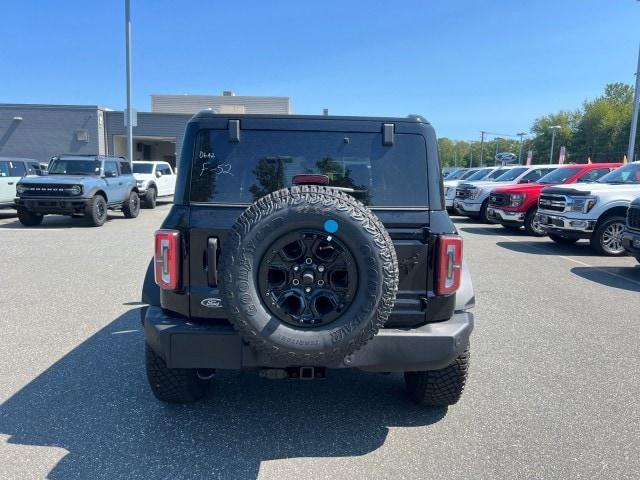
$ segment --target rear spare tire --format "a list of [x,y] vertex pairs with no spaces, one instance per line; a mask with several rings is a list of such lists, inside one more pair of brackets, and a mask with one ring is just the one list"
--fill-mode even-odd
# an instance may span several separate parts
[[398,265],[393,243],[381,222],[369,209],[348,194],[331,188],[316,186],[294,186],[260,198],[242,214],[225,240],[221,249],[220,280],[221,295],[232,322],[241,335],[272,362],[284,365],[326,365],[338,362],[364,345],[384,324],[393,308],[398,284]]

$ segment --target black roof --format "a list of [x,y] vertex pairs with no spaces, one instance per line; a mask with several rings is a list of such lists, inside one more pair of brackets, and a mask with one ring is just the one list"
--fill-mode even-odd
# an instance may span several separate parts
[[196,119],[220,119],[224,118],[233,119],[251,118],[270,119],[309,120],[346,121],[355,121],[359,120],[370,121],[391,122],[396,123],[400,122],[413,123],[419,123],[430,124],[422,115],[409,115],[406,117],[381,117],[359,116],[314,115],[282,114],[226,114],[216,113],[210,109],[199,111],[191,118]]

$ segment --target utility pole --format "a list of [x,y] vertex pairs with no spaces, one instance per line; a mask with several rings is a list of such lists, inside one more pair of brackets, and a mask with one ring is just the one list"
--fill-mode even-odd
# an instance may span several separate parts
[[127,154],[129,163],[133,161],[133,123],[131,91],[131,29],[130,6],[130,0],[125,0],[125,21],[126,43],[126,86],[127,108],[126,116],[127,134]]
[[457,153],[458,152],[454,151],[454,167],[457,167]]
[[469,168],[472,168],[473,162],[473,148],[471,143],[470,145],[470,150],[469,148],[470,155],[470,159]]
[[497,156],[499,152],[499,137],[495,139],[496,145],[496,149],[494,159],[494,166],[496,165],[497,161]]
[[553,156],[554,145],[555,139],[556,131],[560,129],[562,127],[558,125],[554,125],[556,126],[550,126],[549,129],[552,130],[552,139],[550,151],[549,160],[549,164],[554,163],[552,162]]
[[482,167],[483,161],[483,157],[484,141],[484,137],[485,131],[481,131],[481,144],[480,161],[480,165],[478,166]]
[[522,162],[523,142],[523,137],[528,134],[524,133],[526,132],[522,132],[515,134],[520,137],[520,146],[518,160],[518,162],[521,166]]
[[634,160],[635,139],[636,139],[637,126],[640,104],[639,92],[640,88],[640,49],[639,49],[637,70],[636,73],[636,78],[634,99],[633,110],[631,122],[631,126],[627,157],[629,162],[633,162]]

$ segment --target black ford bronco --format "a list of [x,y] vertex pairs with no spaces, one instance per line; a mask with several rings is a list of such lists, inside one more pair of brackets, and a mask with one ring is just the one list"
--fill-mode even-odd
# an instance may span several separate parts
[[203,112],[193,116],[186,128],[173,207],[155,235],[155,255],[145,278],[141,300],[149,306],[142,310],[146,344],[146,368],[151,389],[158,399],[179,404],[202,398],[216,369],[253,369],[266,378],[323,378],[333,368],[355,368],[376,372],[403,372],[410,397],[419,404],[441,406],[457,403],[463,390],[469,363],[469,337],[473,327],[473,286],[462,257],[462,241],[446,212],[435,132],[432,126],[418,115],[405,118],[337,117],[325,116],[223,115]]

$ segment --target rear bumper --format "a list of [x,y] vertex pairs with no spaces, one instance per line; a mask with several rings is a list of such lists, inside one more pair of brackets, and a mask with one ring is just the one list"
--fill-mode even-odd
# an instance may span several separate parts
[[15,199],[16,207],[21,207],[31,212],[46,214],[64,214],[83,213],[86,205],[89,199],[85,198],[73,198],[65,197],[61,198],[51,197],[40,198],[20,197]]
[[[317,365],[332,368],[356,368],[370,371],[393,372],[435,370],[443,368],[451,363],[467,346],[475,321],[472,312],[456,312],[448,321],[429,324],[415,329],[406,330],[394,329],[383,329],[361,349],[335,364]],[[151,306],[146,311],[144,322],[145,339],[152,349],[164,359],[170,368],[197,368],[236,369],[293,366],[272,363],[241,339],[237,332],[230,326],[217,326],[192,323],[183,317],[169,315],[160,308]]]
[[520,224],[524,223],[525,212],[521,212],[504,210],[499,208],[492,207],[488,207],[487,212],[487,216],[490,221],[494,223]]
[[622,232],[622,244],[625,249],[631,255],[635,257],[640,259],[640,231],[634,231],[628,229]]

